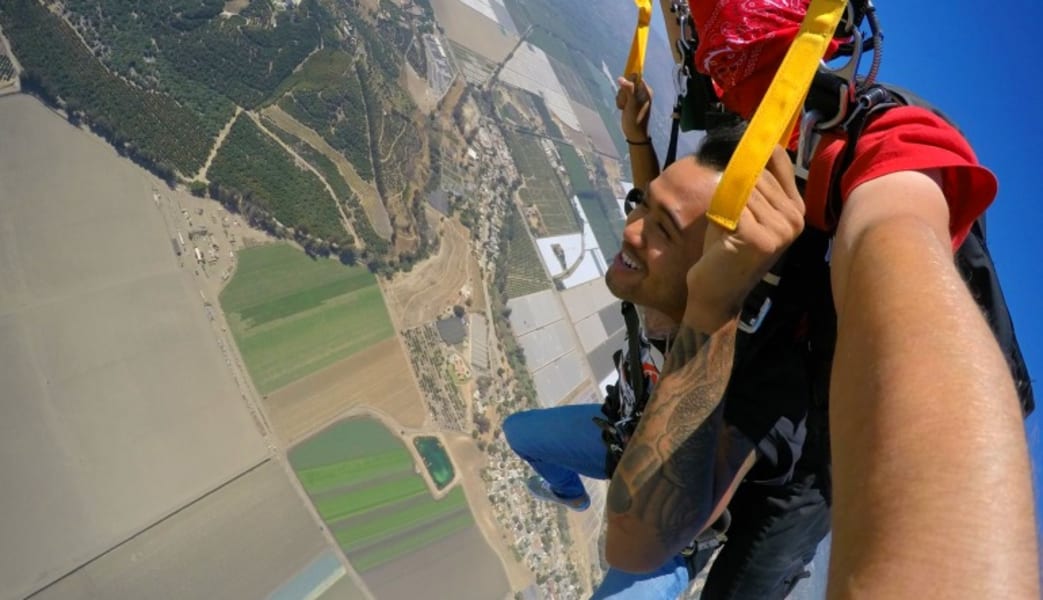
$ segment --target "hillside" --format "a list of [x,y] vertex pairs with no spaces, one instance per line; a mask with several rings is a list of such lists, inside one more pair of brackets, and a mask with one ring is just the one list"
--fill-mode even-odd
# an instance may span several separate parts
[[[423,72],[426,58],[414,39],[433,28],[431,12],[420,7],[407,12],[386,1],[375,11],[362,6],[322,1],[228,3],[218,0],[176,0],[164,3],[140,3],[123,0],[68,0],[62,3],[14,0],[0,7],[0,23],[23,67],[22,88],[64,112],[72,123],[87,125],[123,153],[173,185],[186,184],[198,195],[208,191],[243,212],[252,221],[280,235],[292,235],[311,252],[364,260],[374,269],[388,274],[395,268],[408,268],[435,247],[420,198],[430,170],[425,119],[402,86],[404,64]],[[252,132],[246,115],[257,121],[258,110],[277,104],[302,123],[317,131],[377,193],[394,227],[389,240],[377,238],[355,196],[370,197],[331,174],[330,164],[339,162],[304,143],[299,147],[274,139],[284,133],[264,127]],[[247,172],[273,167],[282,177]],[[258,147],[246,153],[244,143]]]

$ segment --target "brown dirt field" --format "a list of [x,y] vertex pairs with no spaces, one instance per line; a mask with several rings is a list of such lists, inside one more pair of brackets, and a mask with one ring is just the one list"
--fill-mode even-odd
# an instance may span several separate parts
[[518,36],[509,33],[495,22],[457,0],[435,0],[431,2],[437,21],[451,40],[480,55],[494,62],[503,61],[517,42]]
[[615,183],[623,179],[622,165],[619,161],[608,159],[607,157],[601,156],[602,162],[605,169],[608,180],[613,183],[613,188],[612,190],[616,197],[622,197],[622,192]]
[[[452,219],[446,219],[440,226],[440,246],[437,254],[419,264],[409,273],[397,273],[391,282],[382,284],[389,309],[394,315],[398,329],[408,329],[431,322],[443,314],[444,309],[459,301],[459,292],[464,285],[470,283],[473,293],[477,294],[482,285],[478,267],[469,250],[469,233],[462,225]],[[480,299],[484,305],[484,298],[475,297],[473,304],[476,310]]]
[[237,14],[249,5],[249,0],[230,0],[225,3],[222,11],[233,14]]
[[[363,573],[362,578],[378,599],[426,598],[451,598],[455,600],[492,600],[512,597],[505,578],[476,528],[470,526],[464,530],[403,555],[393,561]],[[423,530],[418,528],[417,535],[421,534]]]
[[612,126],[619,127],[618,122],[607,125],[596,111],[574,101],[571,105],[578,118],[583,130],[589,137],[597,151],[612,157],[618,157],[618,153],[607,127]]
[[[425,74],[418,74],[407,61],[405,67],[402,71],[402,87],[406,89],[415,103],[423,114],[429,114],[435,107],[435,100],[433,91],[429,88]],[[419,44],[422,42],[416,41],[415,44]]]
[[303,140],[330,159],[336,166],[351,188],[358,196],[375,232],[386,240],[391,238],[392,228],[388,214],[374,185],[364,180],[349,162],[316,132],[295,119],[276,105],[272,105],[259,112],[269,118],[280,128]]
[[276,434],[289,446],[326,425],[353,408],[368,407],[390,416],[401,426],[414,429],[423,427],[427,418],[426,408],[413,380],[408,362],[397,337],[393,337],[280,389],[265,398],[264,403],[268,417]]
[[454,126],[452,116],[453,111],[460,100],[466,87],[466,83],[462,77],[456,77],[446,93],[439,103],[438,109],[448,130],[452,130]]
[[443,441],[459,473],[468,473],[466,477],[458,478],[471,507],[475,522],[486,541],[498,556],[505,571],[512,590],[520,590],[535,582],[535,578],[531,571],[524,565],[515,560],[509,544],[504,537],[497,521],[483,481],[478,475],[486,465],[486,455],[477,448],[470,436],[444,434]]

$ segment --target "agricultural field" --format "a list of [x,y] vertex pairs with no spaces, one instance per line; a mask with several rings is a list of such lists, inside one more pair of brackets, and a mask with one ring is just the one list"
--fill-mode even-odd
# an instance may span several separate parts
[[[615,95],[612,85],[596,65],[588,61],[583,61],[587,74],[586,80],[591,88],[595,100],[593,108],[602,122],[615,149],[619,156],[626,156],[628,148],[619,123],[620,115],[614,104],[609,102]],[[607,152],[604,141],[598,135],[599,149],[603,152]],[[576,112],[581,115],[585,111],[581,108]],[[657,120],[652,119],[654,125]],[[668,93],[662,95],[667,97]]]
[[293,10],[279,10],[269,2],[251,2],[234,17],[226,18],[220,14],[225,4],[224,0],[176,0],[143,3],[128,11],[125,0],[65,0],[64,5],[84,40],[110,69],[126,77],[136,85],[148,89],[159,85],[180,96],[187,81],[221,95],[246,108],[254,108],[319,45],[321,28],[328,26],[329,16],[315,2],[299,2]]
[[343,155],[361,177],[374,184],[389,215],[397,225],[394,252],[400,258],[412,262],[425,256],[431,245],[422,211],[413,193],[423,188],[428,174],[427,131],[417,118],[418,109],[409,96],[397,83],[402,59],[385,35],[378,33],[351,7],[343,6],[343,14],[358,34],[357,43],[365,49],[368,60],[358,60],[345,50],[327,49],[317,52],[280,88],[277,106],[298,121],[317,132],[331,146]]
[[[171,248],[164,198],[158,205],[154,197],[162,182],[124,159],[96,136],[73,126],[31,96],[15,93],[0,98],[0,157],[0,379],[3,387],[0,422],[12,424],[0,438],[0,475],[3,479],[0,576],[1,598],[143,598],[150,582],[153,592],[176,579],[180,597],[262,598],[291,562],[283,553],[298,541],[323,543],[316,530],[285,533],[305,511],[288,512],[274,528],[258,527],[249,503],[232,502],[226,520],[200,522],[181,518],[206,503],[203,496],[229,498],[215,490],[265,460],[269,452],[249,410],[215,322],[209,320],[199,290],[202,278],[180,266]],[[208,557],[224,560],[224,566],[243,577],[212,579]],[[282,471],[275,471],[294,501],[302,509]],[[252,579],[252,567],[268,570],[263,582]],[[276,548],[266,543],[271,532],[282,545]],[[62,577],[49,593],[34,594]],[[250,551],[244,539],[263,542]]]
[[517,34],[458,0],[431,0],[431,5],[439,25],[449,39],[492,62],[503,61],[517,41]]
[[556,235],[581,231],[576,218],[559,178],[537,138],[506,129],[504,133],[513,158],[524,183],[519,193],[525,205],[535,205],[539,212],[547,235]]
[[529,236],[524,224],[516,210],[511,210],[509,219],[505,227],[509,237],[508,240],[506,266],[506,275],[504,287],[501,291],[509,298],[515,298],[550,288],[550,283],[534,244]]
[[278,106],[303,124],[319,133],[328,143],[345,157],[364,180],[373,181],[374,173],[370,152],[370,144],[365,103],[353,58],[343,51],[333,50],[323,50],[313,55],[279,90]]
[[[97,133],[134,159],[165,179],[174,180],[174,169],[186,175],[196,172],[206,160],[211,144],[218,131],[220,118],[212,119],[209,126],[197,113],[164,94],[152,93],[131,85],[105,68],[79,40],[76,32],[63,21],[34,0],[11,0],[0,9],[0,24],[26,72],[23,89],[39,95],[53,105],[63,105],[67,111],[83,115]],[[226,122],[232,113],[231,102],[220,101],[213,108]]]
[[414,429],[423,428],[428,415],[424,400],[410,374],[410,365],[399,340],[394,337],[390,337],[367,348],[283,387],[264,398],[268,419],[274,430],[287,445],[292,445],[347,414],[357,410],[372,409],[386,415],[403,427]]
[[564,63],[552,57],[549,57],[552,66],[558,78],[573,101],[588,107],[593,106],[595,101],[587,87],[572,68]]
[[[461,487],[455,487],[439,500],[432,498],[423,479],[416,474],[413,456],[401,441],[375,419],[359,418],[339,422],[292,449],[289,454],[290,463],[318,512],[354,567],[377,597],[393,597],[381,593],[381,589],[414,579],[418,590],[432,591],[446,582],[430,582],[417,558],[432,546],[459,539],[462,534],[477,529]],[[472,569],[489,561],[490,550],[480,536],[470,536],[470,542],[462,548],[457,543],[453,557],[458,575],[451,584],[456,598],[473,583],[488,580],[486,569]],[[368,575],[381,569],[399,574],[390,582],[379,576],[375,582]],[[447,597],[433,592],[430,597]],[[508,591],[500,588],[499,596]]]
[[[451,59],[459,69],[461,73],[468,83],[480,85],[486,82],[496,68],[496,64],[488,60],[481,55],[471,51],[465,47],[450,40],[447,48],[451,55]],[[456,3],[459,0],[448,0]]]
[[574,148],[566,144],[557,143],[556,145],[559,155],[566,170],[572,190],[572,195],[586,195],[593,194],[595,190],[591,184],[585,164]]
[[236,273],[221,294],[220,301],[248,370],[259,392],[264,395],[334,363],[391,336],[393,328],[374,276],[363,267],[347,267],[333,260],[312,259],[287,244],[273,244],[244,249],[240,254]]
[[14,67],[8,56],[0,51],[0,81],[8,80],[14,77]]
[[611,263],[620,248],[625,219],[619,211],[614,196],[608,190],[599,190],[598,193],[579,196],[579,202],[586,216],[599,248],[607,263]]
[[212,182],[248,197],[249,202],[265,210],[281,223],[294,226],[315,237],[344,246],[349,245],[351,239],[342,222],[336,203],[318,177],[312,172],[297,165],[293,157],[262,131],[248,117],[240,116],[234,124],[212,163],[208,175]]

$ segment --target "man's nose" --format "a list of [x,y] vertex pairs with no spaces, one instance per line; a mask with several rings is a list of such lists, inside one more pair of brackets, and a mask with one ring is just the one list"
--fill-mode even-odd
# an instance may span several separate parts
[[629,245],[636,248],[643,246],[643,229],[644,219],[631,212],[631,217],[625,225],[623,233],[623,240]]

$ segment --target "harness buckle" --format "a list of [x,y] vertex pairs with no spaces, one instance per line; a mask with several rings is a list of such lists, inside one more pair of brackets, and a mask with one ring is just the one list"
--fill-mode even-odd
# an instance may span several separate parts
[[689,73],[688,66],[683,64],[676,64],[674,71],[674,82],[677,101],[677,109],[681,106],[683,98],[687,96]]
[[769,313],[773,303],[769,292],[765,290],[763,286],[777,287],[782,278],[769,271],[755,288],[747,299],[740,314],[737,325],[738,329],[748,334],[752,334],[758,331]]
[[794,163],[794,170],[796,177],[807,181],[809,175],[810,163],[820,138],[816,130],[821,119],[820,113],[816,110],[812,110],[805,113],[801,120],[797,154]]

